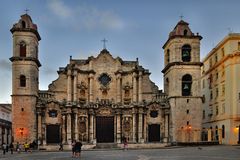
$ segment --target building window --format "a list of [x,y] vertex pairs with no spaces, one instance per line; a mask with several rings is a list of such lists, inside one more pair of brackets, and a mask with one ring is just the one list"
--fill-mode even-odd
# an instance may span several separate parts
[[215,129],[215,135],[216,137],[215,138],[218,142],[218,126],[216,126]]
[[189,109],[188,110],[187,108],[186,113],[189,114]]
[[203,110],[203,117],[201,118],[205,119],[205,110]]
[[217,105],[216,107],[216,115],[220,114],[219,113],[219,109]]
[[217,98],[219,93],[218,88],[216,88],[216,98]]
[[185,62],[190,62],[191,58],[191,46],[189,45],[184,45],[182,48],[182,61]]
[[205,103],[205,95],[203,95],[202,98],[202,102]]
[[222,125],[222,138],[225,138],[225,127],[226,126]]
[[210,94],[210,99],[213,99],[213,94],[211,89]]
[[187,36],[188,31],[185,29],[184,32],[184,36]]
[[202,82],[202,88],[205,88],[205,79],[203,79]]
[[212,87],[213,78],[211,77],[213,77],[212,74],[210,74],[208,79],[209,89],[213,88]]
[[226,113],[225,112],[225,103],[223,103],[222,106],[222,114]]
[[222,96],[226,95],[225,94],[225,84],[222,84]]
[[23,42],[21,42],[20,45],[20,57],[26,57],[26,44]]
[[22,28],[26,28],[26,22],[24,21],[22,21]]
[[218,71],[215,76],[216,80],[218,80]]
[[100,83],[104,86],[106,86],[110,83],[111,79],[109,75],[105,73],[103,73],[103,75],[102,73],[98,79]]
[[218,56],[216,52],[215,57],[215,63],[219,62],[218,61]]
[[222,58],[223,57],[225,56],[225,52],[223,47],[221,50],[222,54]]
[[167,51],[166,58],[168,64],[170,61],[170,50],[168,48]]
[[158,117],[158,111],[151,111],[150,114],[151,117],[154,118]]
[[182,79],[182,96],[190,96],[191,94],[191,90],[192,80],[192,76],[188,74],[187,74],[183,76]]
[[20,75],[20,87],[26,87],[26,77],[24,75]]

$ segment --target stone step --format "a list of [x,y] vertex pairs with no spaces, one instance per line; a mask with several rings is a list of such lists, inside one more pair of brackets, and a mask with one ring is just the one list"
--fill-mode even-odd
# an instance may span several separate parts
[[96,149],[108,149],[119,148],[117,144],[118,143],[97,143],[95,147],[93,148]]

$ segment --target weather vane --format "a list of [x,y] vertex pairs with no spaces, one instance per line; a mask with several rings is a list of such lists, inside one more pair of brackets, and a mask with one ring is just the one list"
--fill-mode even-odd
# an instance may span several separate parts
[[106,49],[106,42],[109,41],[104,38],[105,39],[101,40],[103,43],[103,49]]

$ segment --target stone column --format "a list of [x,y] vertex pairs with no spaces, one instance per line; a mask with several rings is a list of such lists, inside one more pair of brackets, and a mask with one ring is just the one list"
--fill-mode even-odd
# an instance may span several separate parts
[[144,115],[144,123],[143,130],[144,142],[148,141],[147,140],[147,116],[145,115],[147,115],[145,111],[143,117]]
[[74,94],[73,101],[76,102],[77,100],[77,72],[75,69],[74,74],[74,83],[73,90]]
[[9,128],[9,132],[8,139],[9,145],[12,141],[12,130],[13,129]]
[[133,125],[131,126],[133,126],[132,130],[133,140],[134,144],[136,141],[136,113],[134,107],[133,109],[133,113],[132,111],[133,117]]
[[138,96],[138,102],[140,102],[141,104],[142,100],[142,72],[139,73],[139,78],[138,91],[139,91]]
[[117,115],[117,143],[121,143],[121,117],[120,113],[117,113],[116,117]]
[[137,102],[137,79],[136,81],[137,76],[135,72],[133,74],[133,102]]
[[7,145],[7,128],[5,128],[4,141]]
[[93,124],[94,125],[93,121],[94,121],[93,113],[91,114],[90,115],[90,120],[89,133],[89,137],[90,143],[93,143],[94,136],[93,135],[93,126],[94,128]]
[[89,84],[90,82],[89,87],[89,101],[92,102],[93,102],[93,75],[94,74],[90,73],[89,77],[90,79],[90,80]]
[[65,144],[66,142],[66,129],[65,131],[66,127],[65,125],[66,121],[66,115],[64,114],[62,114],[62,144]]
[[38,140],[41,139],[42,139],[42,119],[41,112],[37,112],[37,118],[38,122],[37,126]]
[[119,73],[117,76],[117,103],[120,103],[121,101],[121,76]]
[[144,142],[142,140],[143,138],[142,133],[143,125],[142,127],[143,123],[142,124],[143,117],[143,113],[142,108],[139,108],[139,112],[138,117],[139,117],[138,124],[138,142],[140,143]]
[[164,136],[164,141],[165,143],[168,142],[168,137],[169,133],[168,128],[169,130],[168,124],[169,126],[168,118],[168,114],[165,114],[164,123],[165,121],[164,128],[165,130],[164,131],[165,135],[164,133],[165,138]]
[[75,113],[75,140],[79,141],[77,140],[79,140],[79,136],[78,123],[78,115],[79,114]]
[[67,140],[68,144],[71,144],[72,139],[71,136],[72,131],[71,130],[71,123],[72,125],[71,120],[71,112],[68,112],[67,115]]
[[71,85],[72,81],[71,74],[71,70],[68,70],[67,75],[67,100],[68,102],[72,101],[72,83]]
[[210,129],[208,129],[208,140],[209,142],[212,141],[212,130]]

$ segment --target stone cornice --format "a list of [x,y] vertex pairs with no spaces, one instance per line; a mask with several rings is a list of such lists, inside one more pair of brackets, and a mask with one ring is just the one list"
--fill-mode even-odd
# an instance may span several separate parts
[[204,64],[201,62],[170,62],[172,63],[168,63],[166,67],[162,70],[162,73],[164,73],[171,67],[177,65],[196,65],[201,66]]

